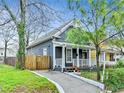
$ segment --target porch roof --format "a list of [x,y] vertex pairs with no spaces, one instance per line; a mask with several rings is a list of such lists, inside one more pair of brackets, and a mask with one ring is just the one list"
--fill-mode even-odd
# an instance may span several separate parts
[[71,47],[78,48],[76,47],[80,48],[91,49],[95,49],[95,47],[93,46],[88,45],[90,46],[87,45],[83,45],[75,44],[71,43],[63,42],[52,41],[56,46],[60,46]]
[[103,51],[114,53],[119,53],[119,50],[117,48],[113,47],[108,47],[107,49],[103,49]]
[[[57,46],[63,46],[67,47],[80,48],[90,49],[94,49],[95,51],[95,47],[92,45],[83,45],[75,44],[71,43],[63,42],[52,41],[54,45],[55,44]],[[113,53],[118,53],[119,52],[117,48],[113,47],[109,47],[105,49],[103,48],[100,50],[103,51]]]

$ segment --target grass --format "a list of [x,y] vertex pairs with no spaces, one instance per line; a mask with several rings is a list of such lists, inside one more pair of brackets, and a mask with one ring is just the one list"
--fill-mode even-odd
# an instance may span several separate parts
[[32,73],[27,70],[18,70],[13,67],[5,65],[0,65],[0,93],[59,93],[54,84],[53,84],[46,79],[47,78],[40,77]]
[[[106,87],[106,90],[110,90],[114,92],[115,93],[124,93],[124,68],[113,68],[115,69],[111,68],[107,68],[106,71],[107,73],[108,71],[108,76],[105,72],[105,76],[103,84],[104,83]],[[92,71],[82,70],[81,73],[82,78],[83,77],[97,81],[97,72],[96,71]],[[100,71],[101,76],[102,75],[102,71]],[[105,77],[109,76],[108,77],[108,78]],[[116,91],[118,92],[115,92]]]
[[93,71],[83,71],[85,70],[81,71],[81,76],[89,79],[96,80],[97,80],[97,72]]
[[[92,71],[86,70],[82,70],[81,72],[81,76],[86,78],[91,79],[97,81],[98,81],[97,78],[97,71]],[[102,76],[103,72],[104,71],[100,71],[100,76]],[[100,80],[99,82],[101,82]]]

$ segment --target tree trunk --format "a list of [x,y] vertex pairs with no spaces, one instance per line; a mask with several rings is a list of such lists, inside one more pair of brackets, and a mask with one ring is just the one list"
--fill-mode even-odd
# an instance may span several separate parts
[[18,23],[17,31],[18,29],[19,43],[19,47],[17,55],[18,61],[17,66],[19,67],[17,68],[24,69],[25,67],[25,30],[24,26],[26,26],[22,23],[20,23],[19,25]]
[[4,52],[4,63],[6,63],[6,59],[7,49],[7,41],[5,40]]
[[99,63],[100,51],[100,47],[98,46],[96,46],[96,56],[97,68],[97,79],[99,82],[100,78],[100,70]]
[[26,7],[25,9],[26,5],[26,0],[20,0],[20,6],[21,14],[20,12],[21,21],[17,24],[17,28],[19,39],[19,47],[17,55],[18,60],[17,67],[21,69],[24,69],[25,67],[25,19]]

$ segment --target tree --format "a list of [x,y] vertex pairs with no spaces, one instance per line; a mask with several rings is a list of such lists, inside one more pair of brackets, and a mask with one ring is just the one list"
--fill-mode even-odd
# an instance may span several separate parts
[[6,0],[1,0],[3,6],[10,16],[12,21],[13,21],[17,29],[17,31],[19,39],[19,47],[17,55],[18,66],[20,69],[24,69],[25,55],[25,23],[26,25],[25,20],[26,6],[26,0],[21,0],[19,1],[20,9],[19,8],[20,12],[20,21],[18,21],[16,17],[12,11],[11,11],[9,7],[5,1]]
[[[77,34],[78,34],[78,38],[76,38],[78,42],[76,42],[82,44],[84,43],[91,44],[95,47],[96,53],[97,70],[97,80],[100,80],[100,74],[99,59],[101,50],[100,46],[107,40],[108,40],[113,37],[119,33],[116,33],[110,36],[107,35],[107,33],[110,27],[113,28],[112,21],[112,16],[115,10],[116,11],[121,12],[119,11],[121,7],[122,10],[123,4],[123,0],[118,0],[120,1],[114,0],[109,1],[107,0],[87,0],[85,1],[85,5],[81,5],[83,1],[77,0],[67,0],[69,1],[70,9],[72,5],[72,10],[75,5],[78,5],[77,9],[82,15],[80,20],[82,25],[82,28],[74,28],[73,30],[69,31],[67,36],[69,41],[74,42],[69,38],[76,35]],[[84,39],[85,42],[82,42],[83,38]],[[87,42],[86,40],[87,38]]]
[[[57,21],[61,21],[63,20],[59,15],[60,12],[52,8],[46,4],[37,0],[28,0],[26,7],[27,11],[26,14],[26,46],[30,45],[29,44],[29,42],[31,42],[37,39],[42,35],[54,27],[50,26],[50,23],[56,19]],[[53,17],[50,17],[51,16]]]
[[[12,9],[10,4],[9,6],[9,1],[7,0],[1,0],[1,8],[0,6],[1,10],[2,10],[6,11],[6,15],[8,15],[8,20],[6,20],[1,24],[0,25],[1,26],[6,25],[4,24],[9,24],[11,22],[15,25],[18,36],[18,40],[19,44],[18,43],[19,48],[18,50],[17,57],[18,67],[22,69],[24,69],[25,57],[25,52],[26,46],[28,46],[30,40],[29,40],[31,37],[33,32],[34,35],[34,33],[38,35],[42,33],[44,30],[43,31],[43,26],[47,27],[49,25],[44,22],[50,22],[50,19],[48,19],[48,15],[49,17],[51,13],[52,16],[55,16],[52,14],[57,13],[52,11],[54,10],[45,4],[41,2],[34,0],[19,0],[14,4],[18,5],[16,7],[18,11],[13,11],[13,9]],[[46,16],[47,13],[47,18]],[[35,22],[35,26],[34,24]],[[40,27],[39,25],[40,23]],[[34,15],[35,14],[37,15]],[[36,27],[38,28],[35,28]],[[40,28],[42,29],[39,29]]]
[[121,12],[124,10],[120,9],[118,13],[118,11],[114,11],[113,15],[112,16],[112,21],[111,19],[114,30],[114,32],[120,32],[120,33],[117,35],[116,36],[116,37],[110,39],[110,43],[115,46],[116,46],[119,51],[120,51],[121,55],[124,55],[124,49],[123,51],[124,43],[124,32],[121,32],[119,31],[123,30],[124,23],[124,19],[123,15],[124,17],[124,12]]
[[6,63],[6,60],[7,48],[11,46],[9,45],[15,45],[10,43],[18,43],[14,41],[16,40],[16,38],[17,34],[16,36],[17,33],[15,31],[15,27],[11,25],[7,25],[3,27],[2,28],[0,32],[0,36],[4,44],[4,63]]

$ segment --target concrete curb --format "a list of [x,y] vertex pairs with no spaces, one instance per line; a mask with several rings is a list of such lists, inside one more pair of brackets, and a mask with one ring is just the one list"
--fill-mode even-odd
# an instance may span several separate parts
[[74,77],[86,82],[95,86],[103,90],[105,89],[105,85],[102,83],[89,79],[79,76],[73,73],[63,72],[66,74]]
[[65,93],[63,88],[56,82],[40,74],[34,71],[30,71],[33,73],[41,77],[47,78],[48,80],[54,84],[55,84],[55,85],[57,88],[59,92],[60,93]]

